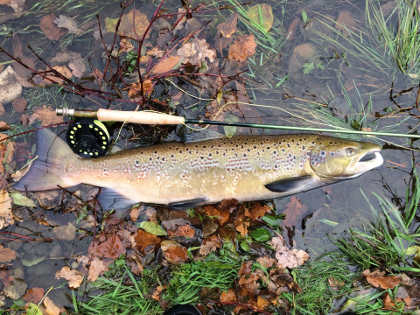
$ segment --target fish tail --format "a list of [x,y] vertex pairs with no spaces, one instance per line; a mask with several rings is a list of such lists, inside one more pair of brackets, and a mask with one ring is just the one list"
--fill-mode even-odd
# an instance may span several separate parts
[[65,173],[64,168],[64,162],[68,164],[73,162],[77,163],[78,157],[64,141],[51,131],[47,129],[42,129],[37,132],[37,143],[36,152],[37,158],[32,164],[29,170],[17,183],[13,185],[14,189],[22,191],[40,191],[54,189],[58,186],[67,187],[79,184],[71,181]]

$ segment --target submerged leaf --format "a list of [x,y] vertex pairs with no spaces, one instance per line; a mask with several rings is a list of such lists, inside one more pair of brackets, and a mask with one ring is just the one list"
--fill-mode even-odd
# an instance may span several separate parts
[[15,258],[16,260],[16,252],[10,248],[4,247],[0,244],[0,263],[6,263],[14,260]]
[[263,3],[264,4],[257,4],[253,6],[248,9],[248,17],[251,22],[256,25],[266,33],[270,30],[273,24],[274,18],[271,6],[267,4]]
[[0,193],[0,229],[2,229],[14,223],[14,221],[12,213],[12,201],[7,191],[5,190],[1,190]]
[[151,73],[156,74],[162,74],[170,71],[176,69],[179,64],[181,57],[177,56],[170,56],[160,60],[156,65],[152,68]]
[[12,192],[10,195],[12,199],[14,204],[20,206],[30,207],[34,207],[36,206],[33,200],[32,200],[19,192]]
[[57,279],[62,278],[63,278],[70,282],[68,284],[70,288],[78,288],[81,284],[83,280],[83,275],[80,271],[70,269],[68,266],[64,266],[60,271],[57,271],[55,276]]
[[247,36],[245,35],[243,36],[238,38],[229,48],[228,58],[229,60],[233,60],[238,62],[242,62],[246,61],[249,57],[254,55],[256,51],[256,45],[255,38],[253,34],[251,34]]

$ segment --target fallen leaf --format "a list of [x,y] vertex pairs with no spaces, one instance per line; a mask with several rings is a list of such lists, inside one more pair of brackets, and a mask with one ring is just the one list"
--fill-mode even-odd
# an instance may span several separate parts
[[143,230],[139,229],[136,234],[135,239],[136,248],[142,252],[143,253],[145,253],[145,249],[146,249],[150,246],[157,247],[155,246],[160,244],[161,240],[160,238],[154,235]]
[[110,263],[104,263],[104,261],[97,257],[94,257],[91,262],[89,268],[88,275],[87,279],[92,282],[97,280],[98,277],[108,270],[109,264],[110,266],[111,261],[108,262]]
[[6,122],[2,121],[0,121],[0,131],[5,131],[9,129],[10,127]]
[[33,124],[36,120],[40,120],[42,125],[45,126],[52,124],[56,124],[64,122],[63,121],[63,117],[61,116],[56,115],[56,114],[55,110],[48,106],[44,105],[41,107],[36,108],[31,116],[30,116],[29,120],[29,124]]
[[151,297],[153,297],[151,298],[157,301],[160,301],[160,297],[162,292],[165,288],[165,286],[164,286],[158,285],[160,286],[157,286],[153,293]]
[[384,305],[383,309],[393,311],[391,310],[396,310],[396,303],[401,303],[402,301],[402,299],[398,298],[392,299],[388,292],[387,291],[383,299]]
[[122,242],[119,237],[115,234],[107,235],[106,240],[100,243],[97,239],[90,243],[88,251],[89,255],[100,257],[107,258],[115,259],[126,252],[126,248],[124,247]]
[[203,240],[200,247],[199,254],[203,256],[207,256],[210,253],[215,251],[222,246],[222,242],[219,236],[217,235],[212,235],[208,238]]
[[75,22],[73,18],[63,15],[59,15],[59,17],[54,20],[54,23],[60,28],[64,28],[68,30],[68,32],[79,36],[80,35],[83,33],[83,29],[82,31],[78,26],[77,22]]
[[239,62],[243,62],[247,60],[250,56],[254,55],[256,50],[256,45],[255,38],[253,34],[247,35],[249,36],[244,35],[240,37],[236,40],[234,42],[229,48],[228,59],[231,60]]
[[5,190],[0,190],[0,230],[10,225],[14,224],[14,221],[12,213],[12,201],[7,191]]
[[12,199],[14,204],[20,206],[30,207],[32,208],[36,206],[33,200],[32,200],[19,192],[15,191],[16,192],[12,192],[10,195]]
[[382,272],[378,270],[371,272],[367,268],[363,273],[368,283],[375,287],[379,287],[383,289],[392,289],[399,284],[401,280],[400,277],[396,276],[390,276],[392,275],[385,276],[385,272]]
[[236,304],[237,300],[235,292],[233,289],[229,289],[228,291],[223,291],[220,296],[220,302],[223,304]]
[[38,305],[31,302],[30,302],[26,304],[25,305],[25,309],[26,315],[43,315],[43,313],[41,309]]
[[346,35],[350,35],[351,31],[355,31],[356,29],[357,24],[350,11],[346,10],[342,10],[339,14],[336,21],[336,29],[343,32]]
[[58,40],[63,34],[64,36],[64,32],[57,27],[54,23],[55,19],[56,21],[56,16],[52,13],[50,14],[42,17],[40,23],[40,27],[43,32],[48,39],[53,40]]
[[70,222],[66,225],[58,226],[53,228],[53,232],[55,235],[56,239],[60,240],[64,240],[69,241],[74,240],[76,235],[76,227]]
[[164,240],[166,241],[162,241],[161,246],[162,251],[165,258],[169,263],[175,264],[179,264],[184,262],[188,259],[187,250],[185,247],[174,241],[170,240]]
[[269,256],[262,256],[257,258],[257,262],[263,267],[267,269],[271,268],[276,262],[277,261],[273,258]]
[[130,40],[126,38],[121,38],[119,46],[119,54],[124,53],[126,53],[133,50],[134,49],[134,45],[132,44],[131,40]]
[[26,99],[22,97],[18,97],[20,98],[15,99],[12,103],[14,111],[19,113],[23,113],[25,110],[27,103]]
[[7,103],[12,101],[21,95],[22,91],[22,85],[18,82],[16,74],[14,70],[11,66],[9,66],[0,73],[0,103]]
[[240,236],[246,236],[248,233],[248,228],[250,224],[250,222],[243,221],[245,222],[240,222],[240,223],[235,225],[235,229],[242,235]]
[[159,49],[160,48],[154,47],[152,49],[148,50],[146,54],[150,56],[153,56],[159,58],[164,57],[162,56],[166,53],[164,51]]
[[266,307],[270,305],[270,302],[268,300],[261,296],[258,296],[257,299],[257,306],[258,310],[263,311]]
[[272,210],[271,207],[265,204],[259,203],[254,203],[253,202],[252,207],[246,207],[245,210],[244,215],[254,220],[258,219],[264,216],[266,213],[271,211]]
[[274,21],[274,17],[272,11],[272,7],[269,5],[264,3],[262,4],[257,4],[249,8],[247,12],[248,18],[254,25],[256,25],[266,33],[270,30],[272,26]]
[[272,238],[271,243],[275,251],[276,251],[275,256],[277,260],[277,266],[282,269],[287,268],[294,268],[304,264],[305,261],[309,259],[309,255],[305,251],[296,249],[288,249],[283,238],[280,234],[279,236]]
[[[149,21],[146,15],[137,10],[138,9],[133,9],[122,16],[118,32],[119,36],[124,36],[132,38],[136,40],[140,40],[141,39],[149,24]],[[111,32],[115,32],[115,27],[114,27]]]
[[251,295],[255,295],[259,293],[259,287],[260,287],[258,282],[259,278],[259,274],[255,272],[251,272],[251,267],[253,263],[252,261],[248,261],[243,263],[242,263],[241,267],[238,273],[238,274],[240,278],[238,282],[238,283],[241,288],[246,290],[246,295],[251,294]]
[[3,104],[0,103],[0,116],[4,115],[6,112]]
[[0,0],[0,5],[6,5],[11,7],[17,16],[20,16],[21,13],[23,13],[25,1],[27,0]]
[[[4,164],[8,164],[12,161],[15,148],[14,142],[13,142],[9,140],[1,141],[9,136],[6,134],[0,133],[0,174],[1,176],[5,174]],[[1,210],[0,212],[0,217],[1,215]]]
[[213,205],[206,205],[208,206],[204,206],[203,209],[207,216],[217,219],[220,225],[222,226],[228,222],[230,217],[230,214],[228,210],[226,211],[220,210]]
[[80,271],[70,269],[68,266],[64,266],[61,270],[56,272],[55,276],[57,279],[62,278],[70,282],[68,284],[70,288],[78,288],[81,284],[83,280],[83,275]]
[[0,243],[0,263],[6,263],[14,260],[15,258],[16,260],[16,252],[13,250],[9,248],[3,247]]
[[285,219],[283,221],[283,225],[287,227],[289,227],[296,226],[299,222],[302,216],[307,210],[308,209],[305,204],[304,206],[302,203],[297,197],[293,196],[292,196],[286,207],[286,208],[283,213],[285,215]]
[[160,60],[157,64],[152,67],[151,73],[156,74],[162,74],[170,71],[175,69],[179,63],[181,59],[181,57],[177,56],[170,56]]
[[220,32],[223,37],[227,38],[231,38],[232,35],[236,32],[237,28],[236,29],[237,26],[238,14],[234,13],[236,14],[231,15],[225,22],[221,23],[217,26],[217,30]]
[[205,39],[201,39],[193,38],[192,40],[186,43],[181,47],[177,51],[177,55],[182,58],[182,63],[184,64],[189,63],[193,65],[201,66],[207,59],[210,63],[214,62],[216,56],[216,52],[214,49],[210,49],[209,45]]
[[43,304],[45,308],[45,315],[58,315],[61,313],[61,309],[53,302],[54,301],[47,296],[46,296],[44,300],[43,299]]
[[31,302],[37,304],[42,298],[44,296],[45,290],[42,288],[34,287],[36,288],[32,288],[28,289],[23,297],[24,301],[27,302]]
[[144,221],[140,223],[139,227],[146,231],[146,232],[150,233],[154,235],[161,236],[166,236],[167,234],[167,233],[160,225],[155,222],[149,221]]
[[191,239],[192,238],[195,236],[195,230],[188,224],[185,225],[177,226],[176,230],[174,231],[171,230],[167,232],[170,237],[183,237]]
[[[50,70],[49,68],[50,72],[43,77],[43,82],[48,85],[52,83],[57,84],[63,84],[64,80],[64,79],[58,76]],[[68,79],[70,79],[73,75],[71,71],[67,66],[63,65],[57,65],[52,67],[52,69],[56,70],[58,72],[63,76]]]

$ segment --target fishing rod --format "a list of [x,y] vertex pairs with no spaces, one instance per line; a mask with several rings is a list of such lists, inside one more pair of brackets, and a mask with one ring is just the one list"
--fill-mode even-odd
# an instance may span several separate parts
[[344,129],[331,129],[321,128],[301,127],[282,125],[264,124],[241,122],[229,122],[200,119],[189,119],[182,116],[173,115],[152,111],[125,111],[104,109],[92,110],[80,110],[65,108],[56,108],[56,114],[60,116],[66,116],[80,118],[88,118],[97,120],[103,122],[122,122],[139,124],[176,125],[181,124],[212,125],[229,126],[253,128],[258,128],[284,130],[322,132],[365,135],[378,136],[401,137],[407,138],[420,139],[420,135],[410,134],[405,134],[385,132],[363,131]]

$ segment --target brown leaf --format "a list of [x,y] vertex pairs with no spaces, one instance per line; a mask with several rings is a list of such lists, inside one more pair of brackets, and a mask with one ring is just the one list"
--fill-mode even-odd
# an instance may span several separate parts
[[63,121],[63,117],[61,116],[56,115],[56,114],[55,110],[48,106],[44,105],[41,107],[39,107],[35,109],[33,113],[30,117],[29,120],[29,124],[31,124],[36,120],[40,120],[43,126],[44,126],[52,124],[62,123]]
[[56,272],[55,276],[57,279],[62,278],[70,282],[68,284],[70,288],[78,288],[81,284],[83,280],[83,275],[80,271],[70,269],[68,266],[64,266],[61,270]]
[[268,300],[261,296],[258,296],[257,299],[257,307],[259,311],[263,311],[266,307],[270,305],[270,302]]
[[231,15],[224,23],[220,23],[217,27],[217,30],[220,32],[222,36],[226,38],[230,38],[236,31],[237,27],[238,14],[234,13],[236,14]]
[[[64,80],[55,74],[51,72],[49,74],[44,77],[44,81],[43,82],[48,85],[52,83],[63,84]],[[67,66],[63,65],[58,65],[51,67],[55,70],[65,77],[65,78],[70,79],[72,76],[73,75],[71,71]],[[78,74],[80,73],[75,72]]]
[[162,74],[170,71],[174,69],[179,63],[181,59],[181,57],[177,56],[170,56],[160,60],[156,65],[154,65],[151,71],[152,74]]
[[262,256],[257,258],[257,262],[263,267],[267,269],[273,266],[276,262],[277,261],[273,258],[269,256]]
[[10,127],[6,122],[2,121],[0,121],[0,131],[5,131],[9,129]]
[[294,249],[290,249],[287,247],[283,238],[280,234],[279,236],[272,238],[271,243],[276,252],[275,255],[277,262],[278,267],[283,269],[286,268],[294,268],[304,264],[305,261],[309,259],[309,255],[305,251],[301,250]]
[[69,33],[77,35],[80,35],[84,32],[78,26],[77,22],[72,18],[64,15],[59,15],[59,17],[54,20],[54,22],[59,28],[63,28],[67,29]]
[[286,210],[282,213],[286,216],[283,222],[283,225],[289,227],[296,226],[300,220],[302,216],[307,210],[307,208],[305,204],[304,206],[300,200],[297,197],[293,196],[289,198],[291,199],[290,200],[288,204],[287,203]]
[[165,286],[164,286],[158,285],[160,286],[157,286],[152,295],[152,299],[157,300],[155,301],[160,301],[160,297],[162,292],[165,288]]
[[247,221],[243,222],[238,223],[240,224],[235,224],[235,228],[242,236],[246,236],[248,233],[248,227],[250,226],[250,222],[246,222]]
[[351,31],[352,31],[356,30],[356,26],[357,24],[350,11],[344,10],[339,12],[339,14],[336,21],[336,29],[343,32],[345,35],[349,35]]
[[402,301],[402,299],[398,298],[392,299],[388,292],[387,292],[384,297],[383,302],[384,302],[384,306],[383,309],[388,310],[396,310],[396,303],[401,303]]
[[52,13],[50,14],[42,17],[40,23],[40,27],[43,32],[48,39],[53,40],[58,40],[65,32],[59,29],[54,22],[56,20],[56,16]]
[[[5,190],[0,190],[0,230],[12,224],[14,224],[14,221],[12,213],[12,201],[7,191]],[[1,162],[0,166],[2,166]]]
[[210,63],[214,62],[216,56],[216,52],[214,49],[210,49],[209,45],[204,38],[202,39],[195,38],[190,41],[186,43],[180,48],[177,51],[177,55],[182,58],[182,63],[184,64],[189,63],[193,65],[201,66],[207,59]]
[[31,302],[37,304],[38,304],[44,295],[45,291],[43,288],[39,288],[35,287],[37,288],[32,288],[28,289],[23,297],[24,301],[27,302]]
[[207,205],[203,207],[203,209],[207,216],[212,217],[213,217],[218,220],[219,224],[222,226],[226,223],[228,222],[230,215],[229,210],[220,210],[213,205]]
[[179,227],[178,225],[175,231],[169,230],[168,232],[168,236],[173,237],[175,236],[178,237],[193,238],[195,235],[195,230],[188,224],[180,226]]
[[149,24],[149,21],[146,15],[137,10],[138,9],[133,9],[122,16],[120,25],[118,31],[118,35],[129,37],[138,40],[140,40],[142,37]]
[[16,252],[13,250],[9,248],[3,247],[0,243],[0,263],[6,263],[14,260],[15,258],[16,260]]
[[266,213],[271,211],[272,210],[271,207],[265,204],[259,203],[253,203],[251,208],[246,207],[245,210],[245,215],[253,220],[259,219],[259,218],[263,217]]
[[65,240],[70,241],[74,239],[76,235],[76,227],[70,222],[66,225],[58,226],[53,228],[53,232],[55,235],[56,239],[61,240]]
[[199,254],[203,256],[207,256],[210,252],[213,252],[220,248],[222,244],[222,242],[219,236],[217,235],[212,235],[208,238],[203,240],[200,247]]
[[12,103],[14,111],[18,112],[19,113],[23,113],[25,110],[27,103],[26,99],[22,97],[18,97],[20,98],[15,99]]
[[45,315],[58,315],[61,313],[61,309],[47,296],[43,301],[43,304],[45,308]]
[[371,272],[367,268],[363,273],[368,283],[375,287],[379,287],[383,289],[392,289],[399,284],[401,280],[400,277],[396,276],[385,276],[385,272],[382,272],[378,270]]
[[221,293],[220,298],[220,302],[223,304],[236,304],[237,300],[235,292],[233,289],[229,289],[228,291],[225,291]]
[[126,249],[123,245],[119,237],[115,234],[110,234],[112,235],[107,235],[107,239],[101,243],[97,240],[92,241],[89,247],[88,251],[89,255],[106,258],[116,259],[122,254],[126,253]]
[[256,49],[256,45],[255,38],[253,34],[247,35],[249,36],[244,35],[238,38],[229,48],[228,59],[231,60],[240,62],[244,62],[245,61],[250,57],[255,54]]
[[5,110],[4,105],[0,103],[0,116],[4,115],[6,111]]
[[22,85],[18,81],[16,73],[13,67],[9,66],[0,73],[0,103],[7,103],[15,99],[21,95],[22,89]]
[[143,253],[145,253],[146,248],[150,246],[156,247],[156,245],[160,245],[161,239],[157,236],[153,234],[147,232],[141,229],[139,229],[135,237],[136,248],[142,252]]
[[184,262],[188,259],[187,250],[185,247],[174,241],[170,240],[166,240],[161,242],[161,248],[164,256],[167,261],[173,264],[179,264]]
[[22,13],[24,8],[25,0],[0,0],[0,5],[7,5],[11,7],[14,11],[17,16],[18,16]]
[[91,262],[89,267],[88,276],[88,280],[94,282],[92,281],[96,281],[98,277],[108,270],[108,268],[111,262],[106,263],[98,257],[94,257]]

